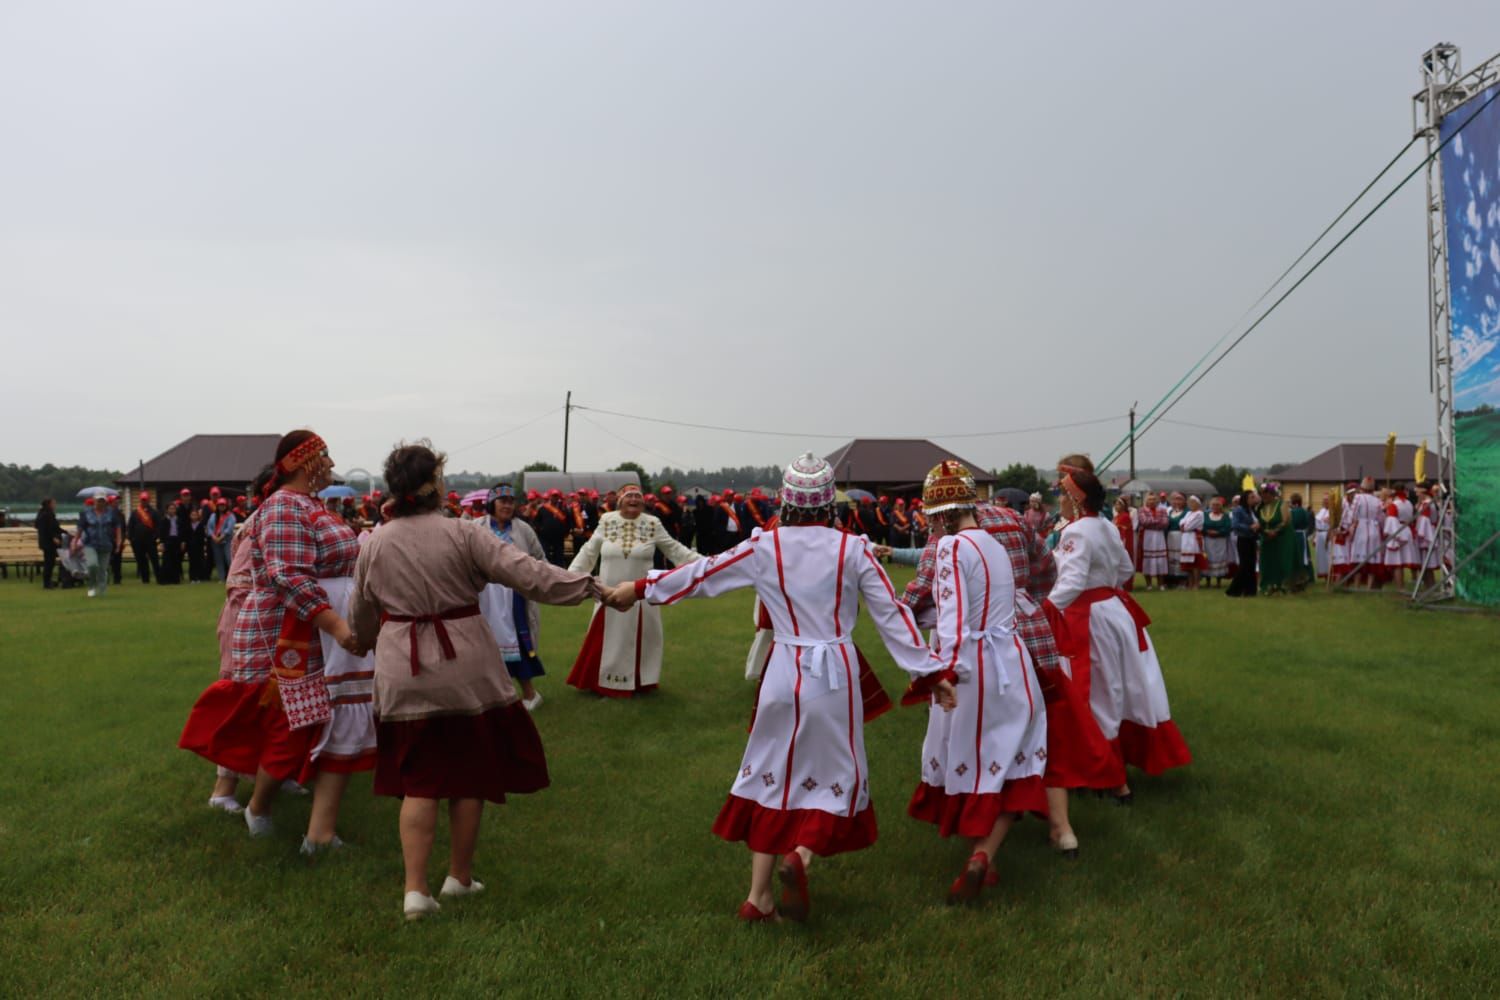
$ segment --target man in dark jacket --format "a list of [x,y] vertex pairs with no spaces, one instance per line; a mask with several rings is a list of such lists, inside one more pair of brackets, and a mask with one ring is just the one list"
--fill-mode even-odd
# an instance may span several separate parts
[[[108,497],[108,512],[112,525],[112,529],[120,540],[125,539],[127,524],[126,519],[119,507],[119,496],[111,493]],[[113,551],[110,560],[110,568],[114,584],[118,585],[122,583],[123,575],[122,569],[123,543]]]
[[153,577],[160,579],[161,571],[157,548],[159,513],[152,507],[150,492],[142,489],[136,506],[129,518],[127,534],[136,564],[138,578],[144,583],[150,583]]
[[190,490],[183,490],[180,500],[173,503],[160,520],[160,540],[162,544],[161,563],[158,578],[159,584],[180,584],[182,580],[182,571],[184,550],[190,540],[191,528],[187,507],[193,502]]
[[59,548],[63,542],[62,531],[55,512],[55,500],[49,497],[43,500],[35,520],[38,544],[43,554],[43,585],[45,589],[53,589],[57,586],[52,579],[53,570],[57,562]]

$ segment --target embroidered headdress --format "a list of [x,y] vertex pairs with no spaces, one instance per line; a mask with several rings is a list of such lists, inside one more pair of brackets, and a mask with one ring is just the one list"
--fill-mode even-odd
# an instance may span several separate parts
[[800,509],[815,510],[832,505],[836,496],[834,472],[828,462],[809,453],[804,453],[790,464],[784,472],[781,494],[783,504]]
[[938,514],[954,510],[973,510],[977,503],[977,491],[972,473],[963,465],[955,461],[945,460],[931,470],[925,478],[923,490],[923,504],[929,514]]
[[314,456],[327,450],[327,446],[323,439],[316,434],[312,434],[293,448],[277,462],[277,471],[284,476],[292,474]]

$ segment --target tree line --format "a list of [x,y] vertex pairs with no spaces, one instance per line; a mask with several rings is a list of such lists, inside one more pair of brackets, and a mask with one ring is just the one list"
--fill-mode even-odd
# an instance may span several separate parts
[[111,486],[122,474],[115,471],[89,469],[77,466],[59,467],[49,463],[37,468],[13,464],[0,465],[0,499],[10,503],[40,503],[44,498],[52,497],[60,501],[71,499],[81,490],[90,486]]

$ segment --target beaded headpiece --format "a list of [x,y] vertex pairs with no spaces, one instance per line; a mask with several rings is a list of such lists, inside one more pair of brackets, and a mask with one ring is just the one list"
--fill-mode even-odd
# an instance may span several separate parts
[[327,445],[320,436],[313,434],[293,448],[277,462],[277,470],[284,475],[293,473],[311,458],[321,452],[326,451]]
[[931,470],[925,478],[923,490],[923,504],[929,514],[938,514],[954,510],[973,510],[977,504],[977,491],[972,473],[963,465],[955,461],[945,460]]
[[834,471],[828,462],[809,453],[803,453],[785,469],[781,492],[782,504],[792,507],[807,510],[815,510],[832,505],[836,493]]

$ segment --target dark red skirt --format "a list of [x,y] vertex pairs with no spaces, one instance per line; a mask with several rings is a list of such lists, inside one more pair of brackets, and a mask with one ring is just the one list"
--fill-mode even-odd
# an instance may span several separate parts
[[216,764],[245,775],[253,775],[261,768],[278,780],[304,777],[309,755],[321,736],[323,726],[315,725],[296,730],[289,729],[279,698],[271,698],[268,704],[261,704],[268,683],[251,684],[220,680],[211,685],[195,703],[179,740],[179,747],[197,753]]
[[751,850],[761,853],[781,855],[803,846],[821,857],[863,849],[873,844],[877,838],[877,826],[873,805],[869,806],[852,817],[839,816],[816,809],[780,810],[764,807],[754,801],[730,794],[714,823],[713,832],[726,841],[745,842]]
[[1118,743],[1125,762],[1153,776],[1172,768],[1191,764],[1192,756],[1175,723],[1170,720],[1161,723],[1155,727],[1147,727],[1127,720],[1121,722]]
[[531,793],[550,785],[543,745],[531,717],[519,701],[474,715],[443,716],[411,721],[377,723],[377,756],[373,791],[378,795],[440,799],[473,798],[502,804],[509,793]]
[[[604,696],[618,698],[629,698],[638,693],[657,690],[658,684],[640,685],[638,677],[634,690],[625,690],[602,687],[598,681],[602,662],[604,633],[605,609],[600,609],[592,618],[583,644],[566,680],[568,685]],[[639,644],[640,634],[638,629],[637,640]]]
[[1001,815],[1031,812],[1046,818],[1048,811],[1044,784],[1040,775],[1006,782],[999,793],[966,793],[949,796],[942,787],[919,782],[908,806],[908,814],[913,818],[936,825],[941,836],[946,837],[956,835],[973,838],[989,836]]

